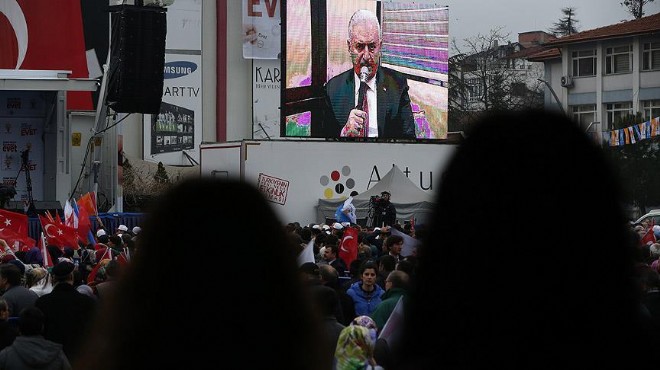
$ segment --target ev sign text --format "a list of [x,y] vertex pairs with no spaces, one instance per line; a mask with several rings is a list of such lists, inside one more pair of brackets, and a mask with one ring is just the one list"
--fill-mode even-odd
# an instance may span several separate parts
[[243,8],[242,13],[242,33],[243,55],[244,59],[277,59],[281,50],[280,21],[280,1],[276,0],[243,0],[242,4]]

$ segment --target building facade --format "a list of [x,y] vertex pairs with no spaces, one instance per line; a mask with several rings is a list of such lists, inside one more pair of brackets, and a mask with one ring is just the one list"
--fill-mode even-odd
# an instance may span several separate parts
[[[660,116],[660,13],[650,16],[573,34],[547,42],[543,50],[528,56],[528,61],[543,62],[545,78],[548,83],[545,96],[545,106],[550,109],[557,109],[558,105],[587,130],[593,132],[602,132],[620,128],[621,121],[627,116],[640,113],[644,121]],[[547,94],[551,88],[554,94]]]

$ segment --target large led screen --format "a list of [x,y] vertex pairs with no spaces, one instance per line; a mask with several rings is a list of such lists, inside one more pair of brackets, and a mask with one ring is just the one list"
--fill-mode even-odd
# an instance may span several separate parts
[[[283,82],[281,109],[281,137],[296,137],[407,141],[446,139],[447,132],[448,70],[448,6],[430,3],[412,3],[366,0],[287,0],[282,3],[282,66]],[[360,22],[355,22],[353,37],[349,36],[349,22],[356,11],[363,17],[375,16],[381,29],[381,45],[373,42],[373,29],[360,29]],[[374,64],[360,73],[360,61],[371,60]],[[351,121],[352,112],[363,121]],[[370,126],[369,130],[355,130],[355,122],[361,129]],[[370,88],[363,87],[360,78]],[[368,97],[361,103],[363,95]],[[369,55],[361,50],[369,50]]]

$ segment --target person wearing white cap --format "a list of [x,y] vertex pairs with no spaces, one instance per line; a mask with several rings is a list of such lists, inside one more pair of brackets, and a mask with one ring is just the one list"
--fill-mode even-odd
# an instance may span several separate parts
[[122,237],[123,234],[128,232],[128,228],[126,225],[122,224],[120,224],[117,228],[115,234],[117,236]]
[[141,231],[141,227],[137,226],[136,226],[132,228],[132,232],[134,235],[138,235]]

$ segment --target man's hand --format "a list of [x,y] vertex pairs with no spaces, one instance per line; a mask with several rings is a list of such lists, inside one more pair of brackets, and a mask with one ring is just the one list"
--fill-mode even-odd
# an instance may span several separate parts
[[10,249],[7,243],[4,239],[0,239],[0,250],[3,251]]
[[349,117],[347,122],[343,128],[341,134],[342,137],[357,137],[364,136],[363,132],[364,126],[365,121],[367,117],[367,112],[355,108],[350,111]]

